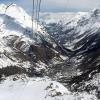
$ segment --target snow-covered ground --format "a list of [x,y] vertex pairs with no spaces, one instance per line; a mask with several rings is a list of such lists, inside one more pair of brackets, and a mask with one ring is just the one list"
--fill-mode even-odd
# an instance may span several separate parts
[[64,86],[57,82],[53,81],[52,81],[49,79],[45,77],[46,78],[27,78],[20,79],[16,81],[12,81],[12,77],[10,77],[5,80],[5,81],[0,84],[0,100],[97,100],[95,96],[87,94],[88,93],[77,94],[79,93],[73,93],[73,94],[67,90]]

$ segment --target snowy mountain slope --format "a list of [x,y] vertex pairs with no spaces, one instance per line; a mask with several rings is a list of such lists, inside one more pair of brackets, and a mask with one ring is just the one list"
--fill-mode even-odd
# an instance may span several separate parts
[[[31,17],[20,7],[19,7],[15,4],[9,5],[11,6],[7,5],[9,6],[2,4],[0,6],[0,14],[3,15],[4,13],[5,17],[2,17],[7,19],[6,17],[8,16],[9,19],[9,17],[13,19],[12,21],[16,22],[16,24],[20,24],[23,28],[27,28],[31,29],[32,28],[32,24]],[[37,27],[35,27],[36,22],[35,24],[35,20],[33,23],[33,29],[35,32],[35,30],[37,31],[41,31],[41,34],[46,34],[45,32],[43,33],[43,30],[40,28],[44,28],[40,25],[39,24],[37,29]],[[17,17],[16,15],[17,13]]]
[[92,97],[92,100],[96,100],[96,97],[92,95],[86,94],[88,93],[83,93],[78,95],[72,94],[62,85],[59,83],[46,78],[34,78],[28,79],[28,78],[23,80],[22,82],[22,80],[12,81],[11,77],[10,79],[9,77],[6,81],[2,82],[2,84],[0,86],[0,93],[3,95],[0,95],[0,99],[5,100],[17,100],[17,99],[21,100],[25,99],[23,100],[34,100],[32,99],[39,100],[79,100],[77,99],[84,100],[91,100]]
[[76,49],[75,46],[76,48],[75,44],[76,44],[85,37],[89,34],[90,31],[91,34],[95,34],[94,33],[99,31],[99,23],[100,25],[99,20],[100,22],[99,13],[99,8],[97,8],[90,12],[81,12],[77,13],[75,17],[72,17],[70,21],[67,21],[65,18],[64,23],[66,24],[64,24],[60,22],[47,24],[49,25],[45,27],[47,28],[47,29],[50,34],[54,36],[57,41],[60,41],[58,42],[64,45],[68,48],[72,49],[72,50]]
[[[58,68],[61,66],[63,66],[64,70],[63,71],[63,75],[60,76],[59,74],[57,77],[58,81],[65,84],[69,82],[69,84],[71,87],[72,91],[86,91],[90,93],[94,93],[99,99],[100,97],[100,88],[99,81],[100,74],[99,76],[100,70],[100,32],[100,8],[97,8],[89,12],[81,13],[81,12],[76,14],[76,16],[72,18],[69,22],[65,20],[65,23],[63,24],[60,22],[55,23],[51,23],[46,26],[46,28],[49,34],[51,34],[54,38],[55,40],[59,42],[59,44],[63,45],[68,49],[72,50],[72,52],[69,58],[69,60],[66,60],[66,65],[65,63],[59,66]],[[58,72],[61,74],[62,70],[61,72]],[[69,66],[69,70],[68,68]],[[65,70],[65,74],[64,72]]]
[[[33,30],[34,28],[33,32],[34,32],[32,35],[32,24],[31,17],[21,8],[14,4],[7,8],[7,6],[2,4],[0,6],[0,48],[2,56],[1,59],[2,65],[0,66],[4,67],[8,65],[19,65],[22,63],[18,63],[22,58],[15,57],[18,55],[18,51],[24,58],[26,56],[27,59],[28,55],[24,53],[28,52],[28,51],[30,47],[30,45],[34,45],[40,43],[42,43],[42,40],[46,41],[51,43],[51,41],[48,37],[48,35],[42,28],[44,27],[38,24],[38,26],[37,28],[34,21],[33,23],[34,25]],[[9,55],[12,56],[8,58],[10,58],[6,64],[4,63],[7,59]],[[31,62],[29,61],[28,61],[29,63]],[[43,39],[40,38],[42,37]],[[31,65],[30,63],[29,65]],[[13,12],[15,13],[12,13]]]
[[[33,25],[33,34],[32,31],[32,24],[31,17],[21,8],[14,4],[13,4],[10,6],[9,7],[3,4],[1,4],[0,7],[0,80],[2,80],[3,75],[6,77],[16,74],[25,74],[29,76],[29,77],[38,76],[43,76],[44,72],[46,71],[47,63],[58,55],[57,51],[55,49],[54,51],[53,45],[57,45],[49,38],[49,36],[45,30],[44,31],[43,26],[38,24],[38,27],[35,22],[34,20]],[[62,59],[61,58],[59,55],[58,58]]]

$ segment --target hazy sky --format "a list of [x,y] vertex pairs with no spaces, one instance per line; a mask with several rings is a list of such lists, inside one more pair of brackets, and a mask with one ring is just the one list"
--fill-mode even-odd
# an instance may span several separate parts
[[[74,12],[79,11],[87,11],[96,7],[100,6],[100,0],[42,0],[41,9],[42,12],[61,12],[70,11]],[[21,6],[26,9],[27,12],[30,13],[32,8],[32,0],[0,0],[0,3],[8,3],[13,2]]]

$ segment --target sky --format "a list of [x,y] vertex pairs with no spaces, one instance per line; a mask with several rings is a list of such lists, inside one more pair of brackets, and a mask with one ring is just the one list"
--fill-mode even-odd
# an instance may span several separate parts
[[[96,7],[100,6],[100,0],[42,0],[41,7],[41,12],[73,12],[84,11],[88,11]],[[3,3],[8,4],[12,2],[18,4],[18,5],[23,7],[28,13],[31,13],[32,11],[32,0],[0,0],[0,3]]]

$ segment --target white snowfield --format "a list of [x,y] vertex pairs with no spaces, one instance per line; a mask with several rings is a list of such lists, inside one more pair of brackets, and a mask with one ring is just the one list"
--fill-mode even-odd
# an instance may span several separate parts
[[21,79],[16,81],[12,81],[12,77],[9,77],[9,78],[0,84],[0,100],[97,100],[95,96],[91,95],[88,95],[87,93],[77,94],[73,93],[75,94],[73,94],[67,90],[64,86],[57,82],[53,81],[49,80],[51,79],[45,78],[30,78],[32,79],[27,78],[22,80]]
[[[0,83],[0,100],[97,100],[95,96],[90,94],[84,93],[78,94],[80,93],[72,93],[68,91],[68,89],[61,84],[57,82],[51,80],[45,77],[46,78],[29,78],[23,75],[21,76],[16,76],[18,75],[9,77],[5,80]],[[15,51],[17,50],[8,46],[9,41],[17,36],[18,37],[16,41],[14,43],[15,48],[16,46],[18,41],[24,41],[24,45],[22,45],[21,49],[24,50],[25,50],[28,48],[29,44],[36,42],[36,41],[32,39],[29,33],[31,33],[32,29],[31,26],[32,26],[31,17],[21,8],[14,4],[7,8],[7,6],[3,4],[1,4],[0,7],[0,55],[1,53],[0,62],[0,68],[5,67],[11,65],[16,65],[20,66],[29,67],[31,63],[27,62],[19,63],[21,61],[11,56]],[[42,31],[43,26],[39,25],[36,29],[35,21],[33,27],[35,33],[36,31],[44,36],[48,36],[46,32],[43,29]],[[19,80],[14,81],[15,76]],[[39,38],[38,41],[40,41]],[[12,59],[13,59],[13,61],[11,60]],[[10,53],[10,57],[9,55]],[[10,58],[11,57],[11,59]]]

